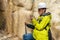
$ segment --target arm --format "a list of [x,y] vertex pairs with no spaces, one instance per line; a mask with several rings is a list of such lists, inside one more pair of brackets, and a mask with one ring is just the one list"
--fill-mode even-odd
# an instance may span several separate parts
[[32,21],[34,26],[35,24],[35,28],[37,28],[39,30],[43,29],[50,21],[50,19],[51,21],[50,16],[45,16],[39,24],[36,20],[37,19],[33,19]]
[[25,23],[26,26],[32,29],[36,28],[33,26],[35,25],[30,24],[27,24]]

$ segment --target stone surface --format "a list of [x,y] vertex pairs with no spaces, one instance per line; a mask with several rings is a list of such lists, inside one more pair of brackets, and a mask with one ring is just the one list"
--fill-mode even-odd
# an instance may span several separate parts
[[[1,4],[0,9],[0,15],[4,15],[3,16],[2,18],[2,16],[0,16],[2,19],[0,19],[1,20],[0,23],[2,24],[3,17],[4,18],[5,18],[5,24],[6,30],[3,30],[10,34],[13,34],[14,37],[15,35],[19,37],[18,38],[17,37],[16,40],[19,40],[18,39],[19,38],[22,38],[20,40],[22,40],[23,34],[25,34],[25,22],[31,23],[30,16],[33,15],[37,20],[38,15],[39,17],[38,12],[38,3],[41,2],[45,2],[47,5],[47,9],[48,7],[47,12],[51,12],[52,16],[51,25],[51,29],[52,35],[54,39],[55,40],[60,40],[60,0],[0,0],[0,6]],[[32,31],[32,29],[28,28],[27,27],[28,33],[31,33]],[[15,38],[11,38],[14,40],[15,40],[15,39]]]

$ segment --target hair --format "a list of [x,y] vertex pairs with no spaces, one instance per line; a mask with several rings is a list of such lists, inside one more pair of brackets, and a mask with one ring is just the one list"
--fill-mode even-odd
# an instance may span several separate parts
[[37,10],[40,11],[40,9],[45,9],[44,13],[45,11],[46,13],[46,8],[41,8]]

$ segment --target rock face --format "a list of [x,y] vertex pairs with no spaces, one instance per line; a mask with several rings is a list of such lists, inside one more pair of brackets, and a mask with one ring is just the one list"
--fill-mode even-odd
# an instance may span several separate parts
[[[47,12],[51,12],[52,16],[51,25],[51,29],[52,35],[54,39],[55,40],[60,40],[60,0],[0,0],[0,6],[1,4],[0,9],[0,16],[1,14],[0,19],[0,25],[2,28],[1,24],[2,26],[4,24],[3,28],[4,26],[5,28],[5,32],[8,34],[12,34],[14,36],[19,36],[17,37],[21,40],[23,40],[23,34],[25,34],[25,22],[31,23],[30,16],[33,15],[37,18],[39,16],[38,13],[38,3],[41,2],[45,2],[47,5],[47,9],[48,7]],[[28,31],[26,32],[31,33],[32,31],[32,29],[28,28],[27,29]],[[15,39],[14,38],[14,40],[15,40]]]

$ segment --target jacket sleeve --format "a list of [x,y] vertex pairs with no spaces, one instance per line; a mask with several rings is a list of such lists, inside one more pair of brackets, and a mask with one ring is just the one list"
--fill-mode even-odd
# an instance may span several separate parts
[[37,28],[39,30],[43,29],[50,21],[51,20],[50,16],[45,16],[39,24],[36,19],[34,19],[32,20],[33,24],[34,26],[35,24],[35,28]]
[[30,24],[24,24],[29,28],[34,29],[35,28],[34,25]]

